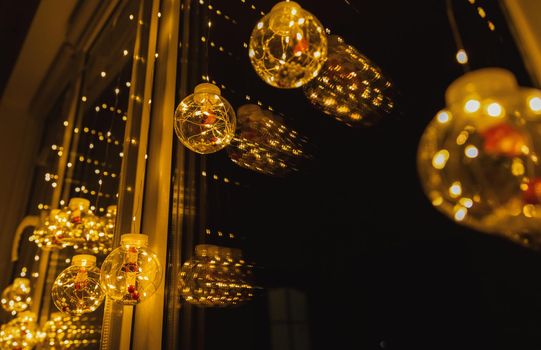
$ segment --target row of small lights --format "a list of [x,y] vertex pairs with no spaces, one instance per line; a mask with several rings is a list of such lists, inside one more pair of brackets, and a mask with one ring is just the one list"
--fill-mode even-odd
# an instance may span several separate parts
[[[206,171],[202,171],[201,174],[203,177],[207,177],[211,178],[216,181],[220,181],[220,177],[216,174],[211,175],[213,176],[208,175]],[[223,177],[222,179],[224,183],[229,183],[233,184],[233,183],[237,186],[241,186],[240,182],[236,181],[233,181],[226,177]]]
[[[230,239],[234,239],[235,238],[235,234],[234,233],[230,233],[226,234],[219,230],[217,230],[215,234],[220,237],[222,237],[226,236],[230,238]],[[212,235],[212,231],[210,228],[206,228],[205,231],[206,234],[208,235]]]

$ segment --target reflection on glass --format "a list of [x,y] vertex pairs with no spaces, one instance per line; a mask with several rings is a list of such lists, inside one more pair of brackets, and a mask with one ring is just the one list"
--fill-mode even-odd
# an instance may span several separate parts
[[379,68],[353,47],[345,43],[342,38],[332,34],[329,38],[329,49],[328,58],[318,76],[303,88],[305,94],[311,103],[320,109],[326,114],[330,115],[349,126],[370,126],[393,111],[395,103],[392,85]]
[[85,317],[78,317],[63,315],[61,312],[51,313],[50,319],[44,325],[42,329],[42,335],[43,339],[41,343],[40,349],[56,350],[59,349],[84,348],[95,348],[99,341],[100,337],[99,326],[95,326],[96,320]]
[[512,73],[501,69],[490,68],[468,73],[451,84],[446,93],[447,109],[440,111],[427,127],[419,143],[418,156],[418,169],[425,192],[435,207],[456,222],[484,232],[501,234],[521,244],[541,247],[541,171],[537,152],[540,148],[540,124],[541,108],[536,110],[530,104],[533,98],[541,99],[541,91],[519,87]]
[[228,156],[234,163],[242,167],[264,174],[278,176],[283,176],[293,171],[298,171],[302,162],[309,158],[305,150],[308,142],[295,131],[288,128],[285,124],[282,117],[278,116],[267,110],[262,110],[258,105],[249,104],[239,107],[238,113],[237,133],[228,150]]
[[201,244],[196,246],[194,258],[184,263],[178,279],[180,293],[187,302],[194,305],[205,307],[221,307],[237,305],[253,299],[254,293],[254,287],[252,283],[252,273],[251,269],[242,258],[240,249],[229,248],[212,245]]

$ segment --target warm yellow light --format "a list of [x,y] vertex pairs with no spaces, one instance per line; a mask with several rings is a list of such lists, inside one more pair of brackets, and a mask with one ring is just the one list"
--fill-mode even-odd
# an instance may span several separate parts
[[451,119],[451,115],[449,112],[445,111],[441,111],[437,114],[437,118],[438,122],[443,124],[449,122]]
[[502,106],[498,103],[494,102],[495,103],[490,103],[487,107],[487,114],[492,117],[498,117],[502,116],[503,112],[503,110]]
[[103,71],[100,73],[101,77],[105,77],[106,76],[106,72],[104,71]]
[[124,56],[128,55],[128,50],[123,50],[123,54]]
[[443,169],[445,166],[449,158],[449,152],[444,149],[439,151],[434,155],[432,162],[433,167],[437,169]]
[[477,7],[478,13],[481,18],[485,18],[486,17],[486,13],[485,11],[482,7],[478,7],[478,9]]
[[464,110],[469,113],[473,113],[478,111],[479,110],[481,105],[479,101],[474,99],[471,99],[467,101],[464,106]]
[[456,221],[462,221],[465,217],[467,213],[467,209],[463,207],[460,207],[455,213],[454,217]]
[[528,101],[529,108],[533,111],[536,112],[541,112],[541,98],[539,97],[531,97]]
[[461,185],[459,181],[455,181],[450,187],[449,190],[449,194],[452,198],[456,198],[460,196],[462,194],[462,190]]
[[465,64],[468,63],[468,56],[465,50],[464,49],[460,49],[456,54],[456,58],[457,62],[461,64]]
[[479,151],[476,146],[471,145],[469,145],[465,147],[465,155],[469,158],[475,158],[478,156],[479,152]]
[[512,174],[516,176],[520,176],[524,175],[525,171],[525,168],[523,163],[521,159],[519,158],[515,158],[517,159],[514,159],[512,164],[511,169]]
[[461,204],[465,207],[467,208],[471,208],[473,205],[473,201],[469,198],[461,198],[459,202]]

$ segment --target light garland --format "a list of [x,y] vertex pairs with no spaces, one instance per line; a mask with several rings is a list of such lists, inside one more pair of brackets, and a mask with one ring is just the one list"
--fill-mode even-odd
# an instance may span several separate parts
[[32,304],[31,291],[30,284],[30,280],[26,278],[15,278],[12,284],[6,287],[2,293],[1,304],[2,308],[13,315],[28,310]]

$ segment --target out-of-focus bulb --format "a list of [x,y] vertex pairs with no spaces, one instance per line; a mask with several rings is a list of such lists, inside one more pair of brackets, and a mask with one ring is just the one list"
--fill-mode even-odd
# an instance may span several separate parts
[[220,90],[216,85],[208,83],[203,83],[196,86],[193,94],[186,97],[177,107],[175,113],[175,131],[178,138],[184,146],[195,152],[202,154],[207,154],[216,152],[222,149],[228,145],[234,137],[236,125],[236,116],[234,110],[226,99],[221,96]]
[[30,283],[30,280],[26,278],[15,278],[13,283],[5,288],[2,293],[2,297],[0,301],[3,309],[13,314],[27,310],[28,310],[32,303]]
[[100,272],[96,265],[96,257],[92,255],[73,255],[71,266],[66,269],[59,274],[54,283],[52,289],[52,298],[55,305],[61,312],[71,315],[80,315],[86,313],[95,311],[100,306],[104,299],[105,295],[102,287],[100,283]]
[[541,146],[541,120],[531,105],[532,98],[541,98],[541,91],[519,87],[512,73],[502,69],[487,68],[465,74],[450,85],[446,93],[446,109],[438,113],[427,127],[420,141],[418,151],[418,169],[425,192],[434,206],[456,222],[484,232],[500,234],[515,241],[528,246],[541,247],[541,167],[538,157]]
[[148,236],[143,234],[125,234],[121,236],[121,245],[110,253],[102,264],[100,278],[102,284],[108,296],[113,300],[128,305],[134,305],[144,301],[153,295],[159,287],[162,276],[162,271],[158,260],[155,254],[147,249],[148,245]]
[[249,47],[249,57],[256,72],[266,83],[279,88],[297,88],[316,77],[327,57],[327,40],[324,28],[315,16],[303,9],[294,1],[283,1],[276,4],[267,15],[260,20],[252,31]]
[[30,350],[44,338],[43,333],[39,331],[38,326],[36,322],[37,318],[33,312],[25,311],[19,314],[16,318],[1,326],[0,331],[0,349],[21,350]]

